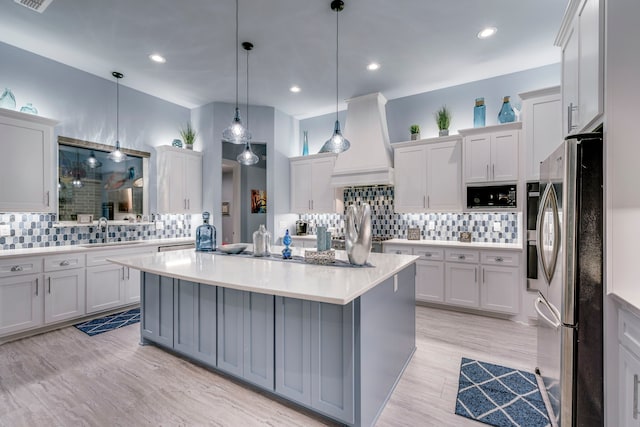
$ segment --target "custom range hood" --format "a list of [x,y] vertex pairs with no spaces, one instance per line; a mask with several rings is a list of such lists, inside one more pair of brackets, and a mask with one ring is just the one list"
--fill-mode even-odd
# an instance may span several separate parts
[[331,182],[332,187],[366,186],[371,185],[394,185],[393,153],[390,145],[386,117],[385,105],[387,101],[381,93],[374,93],[353,98],[347,101],[347,115],[343,135],[351,144],[350,149],[337,155]]

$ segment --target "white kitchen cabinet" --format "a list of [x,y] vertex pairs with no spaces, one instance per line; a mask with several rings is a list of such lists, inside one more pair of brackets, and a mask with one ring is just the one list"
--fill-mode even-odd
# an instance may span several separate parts
[[458,132],[464,136],[464,157],[465,183],[502,182],[517,182],[519,175],[519,146],[521,123],[517,122],[481,128],[461,130]]
[[82,252],[69,254],[44,257],[44,324],[80,317],[85,314],[85,256]]
[[559,86],[518,94],[522,100],[522,116],[523,138],[526,156],[526,181],[537,181],[539,177],[540,162],[546,159],[561,143],[563,139],[562,126],[562,112],[560,90]]
[[481,308],[493,311],[514,314],[518,312],[519,303],[518,303],[520,279],[519,277],[520,271],[518,268],[497,266],[488,266],[484,265],[481,267],[482,273],[482,277],[480,289],[481,298],[480,303]]
[[416,263],[416,300],[422,301],[443,302],[445,301],[444,267],[442,262],[418,260]]
[[312,239],[303,238],[292,236],[292,246],[300,248],[315,248],[317,244],[316,238]]
[[618,405],[617,424],[621,427],[636,427],[640,426],[640,410],[639,406],[640,380],[640,319],[626,309],[618,308],[618,364],[617,369],[618,379]]
[[462,170],[461,166],[462,158],[461,139],[457,136],[452,137],[436,138],[409,143],[395,144],[394,151],[395,184],[394,195],[394,211],[405,213],[454,211],[462,209]]
[[128,268],[130,267],[125,267],[126,276],[125,285],[125,304],[134,304],[140,302],[141,282],[141,274],[139,270]]
[[27,274],[5,277],[0,277],[0,336],[8,335],[37,327],[43,325],[43,287],[41,274]]
[[331,177],[337,155],[332,153],[290,158],[290,192],[291,212],[300,213],[325,213],[342,212],[342,192],[331,186]]
[[157,155],[158,191],[157,195],[158,203],[158,211],[162,213],[202,213],[202,152],[182,149],[170,146],[156,146]]
[[450,304],[475,308],[479,307],[480,293],[478,281],[478,266],[469,264],[447,262],[445,265],[446,270],[445,277],[445,301]]
[[556,45],[562,47],[562,79],[563,135],[591,130],[597,122],[603,112],[604,98],[604,84],[603,15],[603,3],[599,0],[571,0],[566,10],[559,34],[556,39]]
[[57,122],[38,116],[0,108],[0,144],[2,148],[2,155],[5,160],[0,170],[0,212],[57,212],[55,178],[54,180],[53,129]]

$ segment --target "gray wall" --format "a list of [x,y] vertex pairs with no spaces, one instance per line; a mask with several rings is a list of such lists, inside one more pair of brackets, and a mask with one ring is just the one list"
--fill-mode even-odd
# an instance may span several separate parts
[[[233,243],[233,217],[230,215],[223,215],[221,219],[222,223],[221,233],[217,237],[218,241],[218,245],[225,243]],[[233,172],[227,172],[222,174],[222,182],[221,184],[222,188],[221,193],[222,201],[226,201],[233,205]]]
[[[473,110],[475,98],[484,96],[486,108],[486,126],[497,124],[497,115],[502,104],[503,96],[509,95],[513,105],[520,106],[520,101],[517,94],[531,90],[552,86],[559,85],[561,80],[561,72],[560,63],[523,71],[406,97],[389,100],[386,106],[386,110],[389,134],[391,143],[410,140],[409,127],[413,124],[420,124],[422,138],[436,137],[439,133],[432,114],[444,104],[453,112],[449,133],[456,134],[457,130],[473,127]],[[335,113],[301,120],[299,126],[297,150],[296,155],[300,155],[302,151],[302,131],[309,130],[309,153],[317,153],[323,144],[331,134],[335,120]],[[343,130],[346,122],[346,111],[340,111],[340,119]]]
[[56,137],[60,135],[89,141],[114,145],[116,138],[116,92],[115,79],[110,75],[110,71],[122,71],[126,76],[120,81],[120,122],[119,137],[122,147],[151,152],[149,197],[151,213],[156,210],[156,172],[153,146],[170,145],[172,140],[179,137],[179,129],[190,117],[191,110],[126,87],[127,71],[116,66],[101,78],[0,42],[0,88],[9,87],[16,97],[17,109],[30,102],[38,109],[39,115],[60,121],[55,129]]

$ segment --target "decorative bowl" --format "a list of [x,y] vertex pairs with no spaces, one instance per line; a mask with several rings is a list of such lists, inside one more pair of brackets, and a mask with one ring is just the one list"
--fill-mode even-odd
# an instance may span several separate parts
[[238,254],[244,251],[248,246],[248,244],[244,243],[237,243],[235,244],[228,244],[219,246],[218,249],[222,252],[229,254]]

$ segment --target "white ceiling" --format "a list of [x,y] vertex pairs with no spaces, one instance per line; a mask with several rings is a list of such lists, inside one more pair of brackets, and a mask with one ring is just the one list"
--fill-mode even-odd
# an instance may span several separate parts
[[[340,100],[380,90],[389,99],[559,62],[561,53],[553,44],[567,1],[561,0],[345,0],[346,6],[340,17]],[[190,108],[213,102],[235,102],[235,2],[231,0],[112,0],[106,1],[54,0],[42,15],[10,0],[0,2],[2,22],[1,41],[108,79],[114,69],[126,74],[121,84]],[[335,13],[330,8],[330,0],[240,0],[240,41],[251,41],[256,45],[250,56],[250,104],[268,105],[299,118],[335,111]],[[240,51],[240,101],[245,100],[245,51]],[[475,36],[485,26],[496,26],[499,32],[491,39],[481,40]],[[153,64],[147,56],[156,51],[168,58],[165,64]],[[376,72],[366,71],[365,66],[371,61],[377,61],[383,66]],[[297,95],[288,91],[293,83],[303,88]]]

